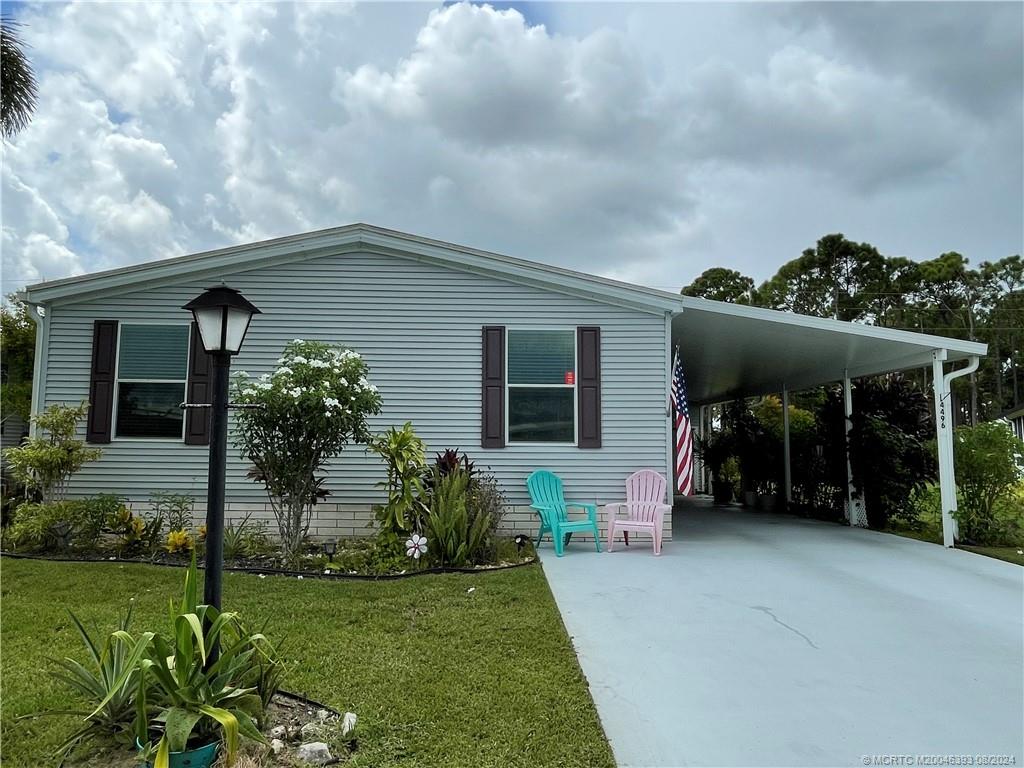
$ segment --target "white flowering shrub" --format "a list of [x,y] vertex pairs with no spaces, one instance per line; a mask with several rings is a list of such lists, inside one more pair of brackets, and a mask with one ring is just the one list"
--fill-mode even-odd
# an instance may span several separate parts
[[297,339],[287,345],[273,373],[254,378],[244,371],[237,371],[232,380],[232,402],[257,407],[235,409],[234,443],[255,467],[254,477],[264,484],[277,520],[284,555],[291,560],[297,556],[309,527],[312,508],[319,492],[317,473],[349,443],[366,443],[372,438],[365,418],[380,411],[381,399],[376,387],[367,380],[368,368],[358,353],[345,348],[320,342]]

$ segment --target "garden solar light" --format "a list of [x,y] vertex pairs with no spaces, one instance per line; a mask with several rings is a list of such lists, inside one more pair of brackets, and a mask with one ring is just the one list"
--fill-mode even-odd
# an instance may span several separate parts
[[322,544],[323,551],[328,557],[331,561],[337,549],[337,542],[333,540],[329,541],[324,541]]

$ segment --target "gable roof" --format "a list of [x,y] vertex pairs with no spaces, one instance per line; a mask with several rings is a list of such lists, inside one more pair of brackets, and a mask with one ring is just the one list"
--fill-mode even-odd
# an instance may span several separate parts
[[126,290],[138,290],[183,280],[217,280],[224,274],[353,251],[368,251],[448,266],[475,273],[492,276],[654,313],[682,311],[682,297],[677,294],[618,281],[361,223],[192,254],[40,283],[28,286],[21,295],[27,302],[35,304],[64,303],[94,298]]

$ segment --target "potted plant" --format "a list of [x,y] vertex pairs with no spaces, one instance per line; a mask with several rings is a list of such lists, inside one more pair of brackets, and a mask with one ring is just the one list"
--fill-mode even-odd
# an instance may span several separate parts
[[262,635],[245,632],[234,613],[217,611],[213,606],[197,604],[195,556],[186,575],[185,595],[173,622],[174,636],[169,639],[155,632],[144,632],[136,639],[125,631],[117,631],[112,637],[129,647],[126,667],[97,712],[135,676],[135,742],[152,768],[209,768],[223,743],[226,765],[234,763],[240,735],[265,743],[254,721],[262,718],[263,702],[256,686],[244,686],[244,681],[250,678],[258,653],[274,659],[275,650]]
[[727,430],[714,431],[705,438],[696,438],[697,449],[702,459],[706,464],[712,476],[712,495],[716,504],[727,504],[732,500],[733,490],[733,482],[725,476],[724,471],[727,463],[734,453],[735,441],[732,433]]

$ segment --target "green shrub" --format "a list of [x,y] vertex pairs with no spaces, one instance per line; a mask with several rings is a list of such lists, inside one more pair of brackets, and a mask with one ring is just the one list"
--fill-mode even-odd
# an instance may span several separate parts
[[119,550],[131,549],[138,543],[152,544],[159,536],[159,523],[154,531],[152,525],[134,516],[119,496],[103,494],[85,499],[58,501],[47,503],[28,503],[20,505],[15,511],[7,537],[17,548],[38,551],[45,551],[55,549],[65,550],[73,546],[85,549],[97,549],[103,532],[118,535]]
[[507,500],[495,476],[489,472],[478,472],[469,482],[467,505],[470,529],[475,527],[477,518],[485,518],[486,536],[478,548],[470,553],[470,558],[474,563],[494,558],[494,546],[497,539],[497,532],[507,507]]
[[48,503],[24,503],[15,509],[11,526],[7,532],[7,538],[16,549],[31,551],[46,551],[69,548],[72,542],[74,528],[78,521],[78,508],[73,501],[59,501]]
[[129,556],[142,554],[153,556],[160,547],[164,522],[163,517],[158,513],[148,518],[135,514],[118,497],[97,497],[104,499],[108,508],[107,517],[107,530],[116,536],[116,545],[120,556]]
[[192,527],[193,519],[194,500],[190,495],[158,491],[151,493],[150,498],[154,514],[163,518],[168,526],[169,530],[187,530]]
[[987,544],[1002,543],[1002,539],[1013,532],[1007,530],[1007,519],[1000,519],[996,513],[1001,504],[1012,503],[1016,487],[1024,474],[1024,443],[1014,435],[1009,426],[1002,422],[985,422],[972,427],[965,426],[957,429],[954,435],[954,465],[959,495],[957,516],[960,538],[966,543]]
[[[893,517],[912,524],[913,500],[918,492],[936,479],[936,464],[932,442],[934,432],[929,398],[917,384],[899,374],[891,374],[886,376],[856,380],[853,392],[853,413],[849,444],[854,488],[863,500],[869,526],[876,529],[885,529]],[[829,391],[819,414],[830,485],[841,492],[840,498],[845,498],[847,480],[846,435],[843,394],[840,386]]]
[[251,515],[248,514],[238,522],[225,525],[223,535],[223,558],[229,561],[253,556],[267,550],[268,542],[266,531],[266,524],[261,521],[251,521]]
[[252,380],[245,371],[235,372],[231,397],[236,403],[253,406],[235,411],[234,441],[244,459],[252,462],[256,469],[258,481],[264,485],[278,526],[278,537],[285,559],[294,562],[300,559],[319,491],[317,474],[350,443],[368,444],[371,440],[367,417],[380,412],[381,398],[376,387],[368,381],[369,369],[357,352],[321,342],[296,340],[287,344],[274,373]]
[[88,403],[84,402],[75,407],[55,403],[31,419],[45,435],[27,439],[20,447],[6,449],[4,455],[13,477],[29,489],[39,492],[43,502],[63,501],[68,479],[84,465],[99,458],[101,451],[87,446],[84,442],[75,438],[78,424],[86,418]]
[[488,546],[491,533],[490,515],[483,510],[471,515],[468,508],[470,475],[461,468],[443,476],[435,469],[430,505],[424,523],[424,529],[428,542],[428,557],[441,566],[456,567],[465,566],[479,559]]

